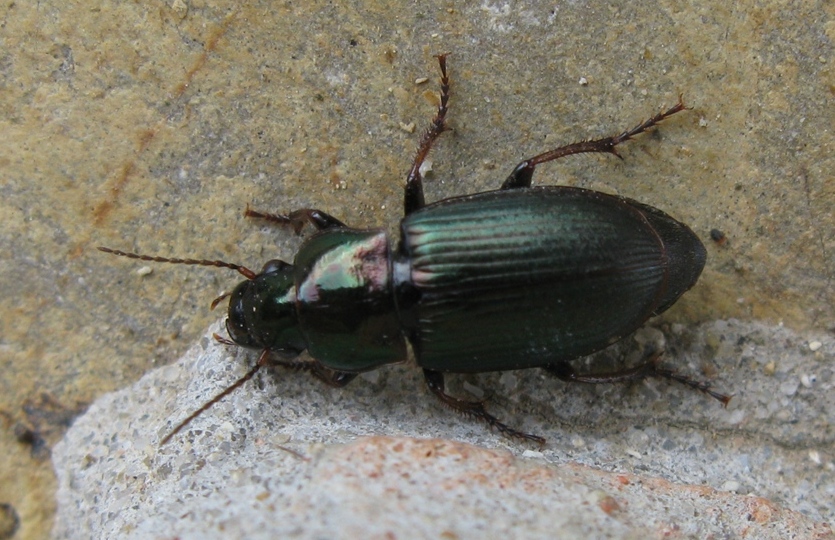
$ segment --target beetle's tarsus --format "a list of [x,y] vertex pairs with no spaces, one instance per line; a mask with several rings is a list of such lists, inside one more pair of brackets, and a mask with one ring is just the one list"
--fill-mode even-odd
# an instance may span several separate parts
[[300,234],[305,224],[309,222],[318,230],[322,230],[337,227],[347,227],[344,223],[332,216],[322,211],[315,209],[300,209],[292,212],[286,215],[269,213],[253,210],[247,204],[244,214],[245,217],[260,219],[283,226],[290,225],[296,234]]
[[669,109],[656,115],[631,129],[623,132],[618,135],[595,140],[589,140],[563,146],[543,153],[523,161],[518,164],[501,186],[501,190],[524,188],[531,187],[532,177],[537,165],[575,154],[584,153],[607,153],[612,154],[619,158],[623,159],[615,148],[619,144],[625,142],[655,126],[667,118],[681,111],[686,109],[680,94],[678,103]]
[[433,143],[442,133],[448,129],[445,122],[450,94],[450,84],[446,64],[446,53],[435,56],[438,60],[441,73],[440,98],[437,113],[433,118],[428,129],[424,132],[412,166],[407,176],[407,180],[404,191],[404,215],[408,215],[416,210],[422,208],[425,204],[422,181],[422,176],[419,169],[428,155]]
[[709,382],[695,380],[662,366],[660,362],[663,351],[656,351],[650,355],[648,359],[639,365],[631,368],[610,372],[587,374],[580,374],[576,372],[569,362],[560,362],[544,367],[548,372],[560,379],[567,382],[576,382],[590,384],[605,384],[635,381],[653,377],[663,378],[681,383],[691,388],[707,394],[721,402],[726,407],[732,397],[712,390]]
[[649,376],[654,376],[664,378],[681,383],[694,389],[704,393],[716,399],[722,403],[723,407],[727,407],[733,396],[729,396],[712,390],[712,386],[710,382],[695,380],[669,369],[657,366]]
[[445,392],[445,388],[443,373],[436,371],[424,369],[424,374],[427,385],[431,392],[444,404],[454,410],[466,416],[483,421],[489,426],[508,438],[514,438],[534,442],[541,446],[545,446],[546,440],[542,437],[519,431],[501,422],[485,410],[484,401],[467,401],[451,396]]

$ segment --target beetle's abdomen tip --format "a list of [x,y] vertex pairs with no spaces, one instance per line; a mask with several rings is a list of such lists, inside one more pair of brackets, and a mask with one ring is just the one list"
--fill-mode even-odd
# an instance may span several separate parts
[[664,247],[667,260],[666,290],[658,308],[653,313],[657,315],[669,308],[682,295],[696,284],[706,263],[707,254],[704,245],[690,229],[681,223],[675,222],[677,230],[676,234],[670,235],[668,230]]

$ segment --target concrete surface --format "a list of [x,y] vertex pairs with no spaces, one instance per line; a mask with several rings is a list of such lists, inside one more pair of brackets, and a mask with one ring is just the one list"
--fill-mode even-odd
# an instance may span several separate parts
[[[733,318],[789,328],[801,336],[831,337],[835,323],[833,278],[835,171],[835,73],[832,69],[835,9],[831,2],[661,2],[620,6],[609,2],[427,2],[404,8],[401,2],[246,2],[172,0],[158,3],[40,1],[6,3],[0,10],[0,358],[0,503],[16,538],[41,538],[49,534],[56,508],[50,450],[79,411],[104,393],[129,386],[151,369],[176,361],[218,315],[206,309],[210,300],[236,283],[237,276],[220,270],[156,266],[137,274],[140,266],[95,252],[97,244],[163,255],[221,258],[258,268],[267,258],[292,256],[300,239],[241,218],[245,204],[274,212],[314,205],[358,226],[386,225],[394,230],[401,211],[401,187],[421,129],[432,115],[436,70],[433,53],[451,51],[452,96],[449,132],[432,155],[433,175],[427,182],[427,200],[497,187],[515,162],[552,146],[620,131],[671,104],[682,91],[693,110],[623,149],[624,162],[602,156],[578,156],[542,169],[534,180],[542,184],[563,183],[617,192],[653,204],[692,226],[709,246],[709,262],[700,282],[659,324],[686,326]],[[831,432],[818,426],[818,438],[790,437],[796,482],[816,484],[818,475],[807,454],[817,451],[821,466],[832,461]],[[409,378],[408,407],[431,407]],[[708,241],[712,227],[727,233],[723,247]],[[619,432],[635,428],[628,417],[608,427]],[[820,374],[831,368],[831,354],[820,359]],[[775,369],[790,351],[773,354]],[[804,426],[782,424],[787,433]]]
[[[669,362],[687,372],[689,361],[705,362],[736,395],[727,410],[698,392],[660,382],[594,387],[563,384],[534,371],[468,378],[464,385],[477,391],[496,391],[490,410],[515,425],[548,438],[545,448],[503,439],[483,426],[446,410],[425,391],[415,369],[400,366],[368,374],[342,390],[329,389],[302,374],[276,370],[247,385],[205,413],[163,447],[157,445],[172,426],[245,371],[254,356],[216,344],[210,335],[223,330],[217,324],[176,364],[150,372],[132,387],[100,398],[54,449],[59,509],[54,537],[131,538],[175,537],[184,538],[664,538],[834,538],[830,521],[835,507],[835,467],[831,454],[835,407],[835,376],[821,361],[835,353],[835,339],[826,339],[815,352],[809,351],[809,341],[786,330],[730,321],[702,325],[695,333],[671,331]],[[660,332],[644,328],[638,336],[658,340]],[[767,362],[780,356],[773,369]],[[607,353],[594,359],[606,363]]]

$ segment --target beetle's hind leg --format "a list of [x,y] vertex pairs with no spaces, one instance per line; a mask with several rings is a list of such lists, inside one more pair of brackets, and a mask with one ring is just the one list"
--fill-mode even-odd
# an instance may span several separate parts
[[589,374],[582,374],[576,373],[573,367],[567,362],[560,362],[544,367],[545,370],[563,381],[596,384],[615,383],[641,380],[647,378],[663,378],[684,384],[694,389],[705,393],[718,400],[726,407],[732,397],[712,390],[710,383],[689,378],[674,371],[663,367],[660,362],[663,351],[654,352],[644,363],[634,367],[612,372]]
[[445,392],[444,377],[442,372],[424,369],[425,380],[430,391],[446,405],[463,414],[483,421],[503,435],[508,437],[532,441],[540,445],[545,445],[545,439],[541,437],[516,430],[504,424],[486,411],[481,401],[467,401],[451,396]]
[[543,153],[521,162],[514,169],[501,186],[501,190],[531,187],[533,172],[537,165],[571,155],[581,153],[610,153],[620,157],[616,150],[617,145],[627,141],[639,134],[648,130],[667,118],[681,111],[686,109],[680,95],[678,103],[667,111],[660,113],[639,125],[616,136],[566,145]]
[[437,56],[441,73],[441,89],[438,110],[429,127],[423,135],[411,169],[408,174],[404,194],[404,215],[408,215],[414,211],[423,207],[425,203],[422,181],[422,176],[419,170],[430,150],[433,143],[447,129],[445,118],[448,108],[450,83],[446,67],[446,53]]

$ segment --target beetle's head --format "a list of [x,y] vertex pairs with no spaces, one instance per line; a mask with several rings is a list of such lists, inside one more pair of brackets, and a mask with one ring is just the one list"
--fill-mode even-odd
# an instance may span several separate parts
[[271,260],[266,263],[261,272],[252,279],[240,283],[231,294],[226,325],[230,338],[237,344],[244,347],[268,350],[286,358],[294,358],[308,347],[299,329],[296,308],[296,297],[293,266],[280,260]]

